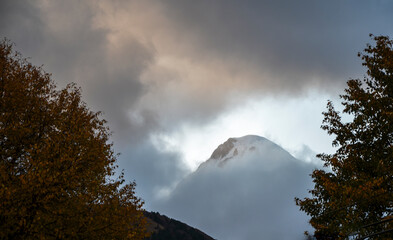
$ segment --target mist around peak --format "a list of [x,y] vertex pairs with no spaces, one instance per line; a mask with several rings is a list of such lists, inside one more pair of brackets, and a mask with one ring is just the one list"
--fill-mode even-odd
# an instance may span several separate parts
[[238,138],[230,138],[225,142],[217,147],[209,159],[205,162],[193,173],[180,182],[167,199],[161,202],[155,206],[159,211],[194,226],[212,236],[219,239],[235,240],[240,239],[286,239],[291,240],[304,239],[303,232],[311,229],[307,222],[308,218],[304,213],[300,212],[294,201],[294,196],[307,196],[307,189],[311,188],[312,184],[309,174],[315,166],[295,158],[281,147],[265,138],[251,135]]

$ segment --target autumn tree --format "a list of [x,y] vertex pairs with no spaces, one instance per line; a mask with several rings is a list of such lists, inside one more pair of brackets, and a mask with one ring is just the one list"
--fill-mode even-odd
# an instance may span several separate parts
[[0,219],[0,239],[62,239],[66,238],[81,239],[143,239],[145,235],[145,219],[142,214],[141,209],[143,202],[134,195],[135,183],[125,184],[123,176],[115,177],[116,159],[111,143],[108,143],[109,133],[105,120],[100,119],[100,113],[91,112],[81,98],[80,90],[72,83],[62,90],[57,90],[51,76],[38,67],[34,66],[13,51],[11,44],[5,40],[0,43]]
[[393,46],[393,41],[385,36],[375,36],[371,35],[376,45],[368,45],[363,53],[358,53],[367,69],[367,73],[363,80],[355,79],[348,81],[345,94],[341,95],[343,111],[351,120],[344,121],[341,114],[335,110],[332,102],[328,102],[323,122],[322,128],[335,137],[332,143],[338,149],[332,154],[318,154],[319,159],[324,160],[325,170],[321,169],[315,170],[311,175],[315,184],[314,189],[310,190],[312,197],[296,200],[297,205],[311,217],[310,223],[315,229],[315,238],[320,239],[346,239],[356,237],[361,238],[375,234],[371,239],[391,239],[391,224],[388,224],[393,213]]

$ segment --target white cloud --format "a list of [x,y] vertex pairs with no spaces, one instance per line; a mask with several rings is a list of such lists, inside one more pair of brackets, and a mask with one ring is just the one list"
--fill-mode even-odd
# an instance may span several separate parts
[[[169,151],[179,151],[182,155],[184,160],[191,169],[195,170],[200,163],[208,159],[216,146],[225,140],[231,137],[238,137],[251,134],[267,137],[286,149],[292,154],[298,157],[305,156],[303,160],[308,161],[315,160],[315,158],[310,158],[310,151],[318,153],[324,152],[328,153],[333,151],[331,144],[332,137],[328,136],[326,132],[320,129],[323,117],[322,112],[326,110],[326,104],[328,99],[333,99],[327,94],[316,92],[309,92],[309,94],[298,98],[291,98],[276,96],[266,96],[262,98],[255,98],[244,103],[240,104],[233,104],[233,108],[228,109],[227,112],[222,113],[213,121],[203,126],[190,124],[183,124],[177,128],[172,132],[161,133],[154,136],[156,146],[160,149],[165,149]],[[310,149],[306,157],[305,147]]]
[[[295,159],[282,149],[267,141],[263,141],[263,145],[255,145],[260,150],[239,158],[235,157],[229,160],[223,167],[219,167],[214,164],[209,164],[198,170],[183,180],[166,199],[161,199],[153,203],[153,210],[157,210],[174,218],[188,223],[200,229],[213,237],[220,239],[233,240],[270,239],[291,240],[304,239],[303,232],[307,230],[312,231],[307,223],[308,217],[295,205],[294,197],[307,197],[307,191],[312,185],[309,175],[316,165]],[[256,155],[251,154],[261,152]]]

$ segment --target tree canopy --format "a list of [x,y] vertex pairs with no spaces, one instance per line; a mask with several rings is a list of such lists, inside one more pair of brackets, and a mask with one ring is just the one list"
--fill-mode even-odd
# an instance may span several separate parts
[[81,91],[73,83],[61,90],[57,90],[51,76],[43,71],[41,67],[35,67],[13,50],[13,45],[4,39],[0,44],[0,219],[0,239],[57,239],[61,238],[94,239],[142,239],[146,236],[145,221],[141,208],[143,203],[135,194],[135,183],[125,184],[123,175],[115,178],[116,160],[117,155],[113,152],[112,144],[108,142],[110,133],[105,121],[100,118],[100,113],[92,112],[81,99]]
[[376,45],[367,45],[363,53],[359,53],[367,72],[363,80],[355,79],[349,80],[344,94],[340,96],[342,100],[343,113],[351,116],[351,121],[344,121],[341,114],[335,110],[333,103],[329,101],[327,105],[327,111],[323,113],[324,117],[322,128],[335,137],[332,143],[337,149],[334,154],[318,154],[327,169],[316,169],[311,175],[315,184],[314,189],[310,190],[312,197],[295,200],[302,210],[311,216],[310,224],[315,228],[315,238],[320,239],[347,239],[353,237],[360,238],[375,235],[370,239],[393,239],[390,231],[392,227],[391,219],[393,212],[393,41],[385,36],[375,36],[371,35]]

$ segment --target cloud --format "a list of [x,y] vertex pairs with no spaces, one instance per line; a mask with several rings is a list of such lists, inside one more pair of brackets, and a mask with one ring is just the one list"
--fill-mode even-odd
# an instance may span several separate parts
[[236,157],[229,160],[223,168],[211,164],[199,169],[181,182],[166,200],[161,200],[153,204],[153,208],[174,218],[183,221],[204,231],[215,238],[232,240],[243,239],[281,239],[285,240],[304,239],[303,234],[305,230],[313,231],[307,222],[308,218],[295,204],[294,197],[307,197],[307,189],[311,188],[311,179],[309,175],[316,165],[297,160],[276,145],[274,146],[270,143],[260,150],[263,154],[242,159]]
[[155,113],[145,109],[138,110],[137,114],[132,114],[136,109],[136,104],[148,89],[141,81],[140,77],[154,60],[154,48],[142,42],[131,34],[120,34],[114,29],[107,28],[100,23],[100,5],[85,1],[55,1],[37,0],[28,2],[18,0],[14,1],[3,1],[0,10],[0,37],[7,37],[16,44],[15,49],[19,51],[35,65],[42,65],[47,72],[52,73],[52,77],[57,84],[62,87],[71,82],[76,82],[82,89],[82,95],[88,106],[95,111],[103,111],[103,117],[107,120],[113,135],[112,139],[115,143],[116,152],[123,152],[119,159],[120,168],[125,168],[129,180],[136,179],[142,197],[147,200],[154,197],[153,191],[166,184],[171,185],[174,177],[182,176],[182,165],[175,153],[161,153],[147,141],[150,132],[155,131],[160,125]]
[[[165,8],[177,29],[181,30],[184,41],[191,42],[195,49],[189,48],[188,52],[194,59],[199,59],[203,62],[209,62],[213,59],[220,59],[231,70],[244,74],[252,71],[256,72],[254,78],[244,78],[237,86],[244,84],[256,87],[261,91],[283,90],[298,91],[310,87],[320,86],[325,88],[337,84],[342,85],[346,79],[359,71],[359,64],[354,61],[356,53],[364,48],[365,43],[368,39],[368,33],[375,32],[389,34],[391,30],[386,31],[386,27],[383,22],[393,19],[386,8],[389,3],[371,3],[367,1],[343,1],[317,2],[310,0],[296,1],[254,1],[226,1],[224,5],[219,2],[203,1],[194,2],[174,1],[166,1]],[[378,18],[370,18],[369,15],[378,15]]]
[[385,2],[351,1],[316,2],[311,0],[293,1],[229,1],[224,3],[207,1],[188,2],[172,0],[162,1],[107,1],[89,2],[36,0],[26,4],[18,1],[3,1],[0,33],[16,42],[25,55],[32,56],[33,62],[43,65],[61,85],[75,80],[84,90],[84,95],[89,105],[105,112],[117,137],[131,141],[148,136],[151,131],[171,131],[181,122],[193,122],[203,126],[234,104],[242,104],[244,99],[262,95],[297,95],[316,87],[325,91],[341,89],[348,77],[361,75],[359,60],[356,56],[357,51],[361,50],[369,40],[368,32],[387,34],[392,32],[384,23],[391,22],[393,17],[388,11],[390,4]]
[[191,126],[196,129],[208,125],[235,108],[240,108],[248,99],[281,96],[281,104],[287,104],[286,100],[313,90],[336,94],[337,89],[342,89],[347,78],[361,76],[360,62],[355,54],[369,42],[368,33],[393,35],[389,23],[393,22],[392,3],[387,1],[322,1],[304,0],[295,2],[290,0],[274,1],[183,1],[176,0],[150,1],[101,0],[97,1],[2,0],[0,11],[0,37],[6,37],[15,42],[17,50],[37,65],[43,64],[46,71],[53,74],[53,79],[62,87],[71,82],[75,82],[82,88],[85,101],[95,111],[102,110],[112,131],[115,144],[123,154],[120,158],[121,163],[144,190],[149,197],[158,187],[169,186],[184,174],[182,156],[173,152],[165,153],[151,143],[152,135],[170,136],[182,126]]
[[150,143],[141,141],[140,143],[120,149],[121,157],[118,163],[120,170],[124,169],[125,177],[128,179],[136,181],[137,185],[136,189],[137,195],[142,197],[145,201],[145,208],[150,210],[152,201],[159,201],[162,197],[166,197],[168,193],[172,190],[177,183],[189,173],[189,169],[187,167],[182,161],[181,157],[178,153],[161,151]]
[[[132,35],[145,45],[154,47],[154,60],[141,76],[141,81],[147,89],[135,108],[134,114],[143,109],[155,113],[166,132],[171,131],[181,122],[193,122],[202,125],[214,119],[218,113],[225,111],[234,104],[242,104],[243,100],[252,96],[269,95],[301,95],[313,88],[333,92],[343,88],[348,78],[362,75],[361,64],[356,54],[364,48],[370,32],[390,33],[383,23],[391,21],[393,17],[386,10],[386,4],[353,1],[348,3],[334,2],[325,3],[306,0],[294,3],[290,1],[252,1],[240,2],[231,1],[224,3],[207,1],[189,2],[171,0],[173,1],[144,1],[143,3],[116,1],[116,4],[103,1],[101,7],[102,13],[97,17],[100,26],[112,30],[111,35],[115,38],[128,35]],[[376,18],[366,18],[367,14],[380,16]]]
[[1,30],[1,35],[6,36],[16,43],[16,49],[23,51],[23,56],[32,56],[31,61],[38,65],[43,64],[45,70],[53,74],[53,78],[61,87],[71,82],[77,82],[82,89],[84,98],[94,111],[103,110],[105,118],[109,121],[116,140],[125,141],[133,141],[144,136],[156,125],[154,114],[146,110],[141,112],[139,122],[133,122],[129,115],[135,104],[146,90],[140,80],[140,76],[154,58],[154,49],[145,45],[131,35],[127,35],[120,38],[112,37],[111,29],[101,27],[96,24],[99,8],[100,7],[86,2],[64,1],[43,1],[32,1],[27,4],[21,1],[6,1]]

